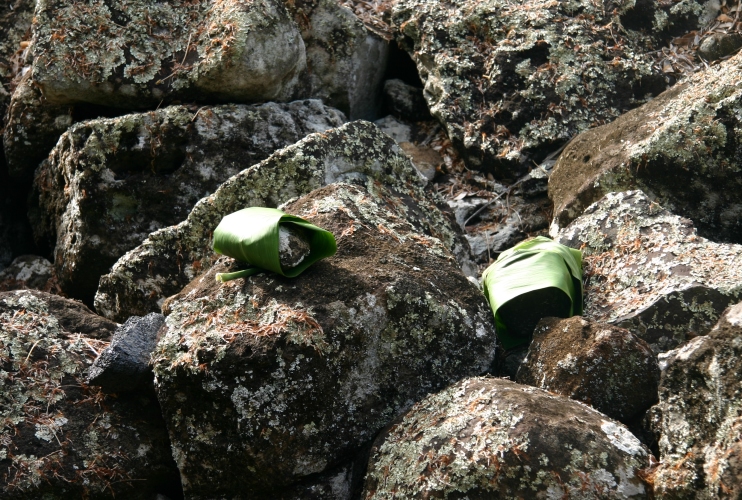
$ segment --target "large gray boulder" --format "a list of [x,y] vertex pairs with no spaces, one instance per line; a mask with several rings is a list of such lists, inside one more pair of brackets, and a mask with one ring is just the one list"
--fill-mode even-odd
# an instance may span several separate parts
[[156,390],[165,416],[187,498],[198,499],[232,496],[236,491],[246,498],[280,498],[282,490],[321,481],[326,474],[336,477],[338,467],[351,462],[379,430],[421,398],[461,378],[487,371],[494,357],[496,341],[491,313],[480,291],[462,273],[443,241],[418,230],[416,221],[407,217],[423,209],[413,200],[393,204],[394,191],[383,186],[364,187],[337,182],[314,191],[282,208],[332,232],[337,238],[337,255],[318,262],[294,280],[270,273],[222,283],[215,280],[216,273],[236,270],[235,262],[225,257],[165,303],[166,325],[153,357]]
[[610,417],[628,425],[657,402],[660,371],[656,356],[647,344],[627,330],[613,326],[596,323],[577,316],[570,318],[545,318],[540,321],[534,332],[527,356],[517,371],[515,382],[530,385],[583,402]]
[[584,214],[555,235],[560,243],[583,250],[585,304],[584,315],[593,320],[626,328],[649,344],[656,353],[670,350],[693,336],[706,334],[715,324],[726,307],[740,300],[742,289],[742,245],[714,243],[698,236],[690,220],[671,214],[639,190],[619,193],[610,193],[587,209]]
[[93,2],[82,0],[39,0],[36,6],[33,39],[34,60],[33,78],[49,102],[55,104],[82,102],[133,109],[154,107],[164,99],[184,98],[211,101],[246,102],[289,99],[306,64],[305,47],[298,28],[280,0],[205,2],[178,0],[167,2],[148,0]]
[[[36,498],[55,499],[116,497],[149,500],[160,494],[176,496],[179,492],[177,468],[172,458],[167,434],[157,401],[151,393],[141,393],[131,398],[111,398],[83,382],[85,373],[98,351],[105,346],[112,324],[73,301],[40,292],[18,291],[0,293],[0,365],[3,375],[0,380],[0,496],[7,500]],[[102,327],[90,330],[95,323]]]
[[471,271],[468,246],[452,218],[442,210],[443,205],[438,197],[425,191],[425,182],[396,143],[370,122],[356,121],[324,133],[312,134],[303,140],[276,153],[266,160],[243,171],[226,181],[211,195],[201,200],[182,223],[155,231],[139,246],[119,259],[108,274],[101,277],[95,300],[96,310],[102,315],[122,321],[132,315],[142,315],[159,311],[164,299],[178,292],[199,274],[211,266],[215,256],[211,248],[211,234],[223,216],[249,206],[277,206],[320,187],[338,181],[356,179],[368,184],[372,191],[378,183],[390,187],[395,194],[389,201],[390,205],[413,203],[419,210],[411,208],[407,218],[415,223],[420,232],[435,236],[459,259],[459,263]]
[[420,498],[502,498],[643,499],[648,497],[648,488],[640,478],[640,470],[649,464],[649,452],[623,425],[578,402],[537,389],[494,378],[470,378],[462,381],[423,400],[381,433],[374,444],[368,469],[363,499]]
[[742,89],[739,84],[742,74],[742,53],[690,77],[643,106],[622,116],[610,124],[583,133],[568,145],[557,162],[549,182],[549,194],[554,203],[554,227],[563,227],[576,218],[591,204],[609,192],[641,189],[651,198],[672,212],[692,220],[701,235],[715,241],[742,243],[742,165],[739,160],[742,156],[742,116],[738,113],[742,103]]
[[181,0],[163,3],[152,0],[120,1],[91,5],[85,1],[44,0],[37,5],[33,47],[36,58],[32,76],[51,105],[83,102],[132,109],[142,109],[177,100],[242,103],[271,100],[280,101],[313,97],[342,110],[352,118],[375,118],[380,102],[380,85],[386,66],[388,42],[367,29],[350,11],[332,0],[263,0],[259,2],[236,0],[215,3]]
[[399,28],[397,39],[411,55],[425,84],[425,93],[432,115],[440,121],[469,168],[492,171],[500,178],[515,180],[580,131],[607,122],[664,90],[664,79],[652,65],[652,59],[646,53],[661,44],[662,37],[685,33],[689,26],[696,26],[698,17],[704,11],[703,2],[685,1],[676,3],[620,1],[607,4],[585,0],[549,2],[534,0],[513,3],[506,0],[471,0],[452,2],[428,0],[401,0],[394,3],[392,19]]
[[151,232],[183,221],[198,200],[212,193],[226,179],[313,132],[320,132],[342,124],[345,116],[314,99],[286,104],[230,105],[203,107],[173,106],[155,111],[78,123],[65,133],[42,166],[37,170],[30,213],[36,241],[53,252],[56,272],[62,289],[71,296],[91,302],[100,278],[118,258],[144,241]]
[[742,370],[742,304],[737,304],[725,311],[718,323],[707,335],[698,337],[661,357],[662,373],[659,404],[652,410],[655,429],[660,435],[659,445],[661,463],[653,474],[655,498],[694,499],[739,498],[742,492],[742,388],[740,381]]

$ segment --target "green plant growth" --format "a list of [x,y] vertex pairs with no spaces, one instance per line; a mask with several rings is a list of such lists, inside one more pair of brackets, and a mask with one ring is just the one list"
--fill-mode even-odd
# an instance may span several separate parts
[[225,216],[214,231],[213,240],[213,251],[249,264],[249,268],[234,272],[217,274],[216,279],[222,282],[250,276],[267,270],[289,277],[296,277],[316,261],[334,255],[337,249],[336,242],[333,234],[312,224],[301,218],[286,214],[278,209],[259,207],[250,207]]
[[583,308],[582,293],[582,253],[541,236],[523,242],[502,253],[494,263],[486,269],[482,277],[484,293],[494,314],[498,337],[504,348],[508,349],[529,342],[536,325],[541,318],[551,316],[564,318],[582,314]]

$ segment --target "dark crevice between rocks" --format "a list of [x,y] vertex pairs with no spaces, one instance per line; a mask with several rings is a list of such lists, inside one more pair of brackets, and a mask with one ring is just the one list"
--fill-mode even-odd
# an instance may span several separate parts
[[659,443],[660,435],[654,430],[651,422],[653,417],[653,411],[650,407],[650,409],[631,420],[624,422],[631,433],[641,442],[647,447],[656,458],[660,458]]
[[383,78],[383,82],[390,79],[398,79],[410,85],[422,88],[424,85],[418,72],[417,67],[410,55],[395,42],[390,42],[389,47],[389,55],[387,67]]
[[327,483],[329,479],[344,473],[349,480],[347,500],[361,500],[364,484],[373,445],[377,437],[382,431],[381,429],[374,437],[363,444],[359,449],[335,466],[322,473],[308,475],[301,481],[276,496],[265,497],[266,499],[287,500],[297,500],[312,499],[316,493],[313,488]]
[[26,254],[39,254],[39,250],[34,243],[30,223],[27,216],[27,203],[26,198],[30,188],[23,183],[19,183],[9,177],[4,155],[0,154],[0,268],[7,266],[16,257]]

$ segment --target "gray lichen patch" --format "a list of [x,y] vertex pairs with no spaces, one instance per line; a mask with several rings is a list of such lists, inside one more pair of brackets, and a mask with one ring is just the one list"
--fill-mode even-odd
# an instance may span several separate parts
[[695,498],[699,499],[736,498],[742,493],[740,467],[742,426],[740,401],[741,391],[739,377],[742,354],[742,331],[739,319],[742,307],[739,303],[725,311],[717,325],[705,336],[696,338],[662,357],[663,373],[660,389],[660,402],[653,410],[654,429],[661,437],[659,444],[662,462],[652,475],[656,498]]
[[63,290],[71,296],[88,301],[92,300],[100,278],[118,258],[144,241],[151,232],[181,222],[200,199],[212,193],[228,178],[309,134],[341,125],[345,117],[338,111],[314,99],[283,104],[205,106],[170,106],[155,111],[87,121],[76,124],[65,133],[36,173],[30,216],[36,242],[54,251],[56,271]]
[[609,192],[639,189],[674,213],[692,219],[701,235],[715,241],[742,243],[742,179],[740,175],[742,155],[742,118],[739,113],[742,102],[742,90],[740,86],[742,55],[738,54],[730,59],[692,76],[647,104],[622,116],[612,123],[579,135],[564,151],[557,162],[549,182],[549,195],[555,204],[554,225],[563,227],[580,215],[585,208]]
[[380,434],[371,453],[363,497],[369,499],[414,498],[573,498],[577,499],[646,498],[647,488],[637,475],[638,470],[647,466],[648,452],[627,429],[586,406],[571,400],[500,379],[472,378],[466,379],[424,399]]
[[[73,316],[74,302],[38,292],[18,291],[0,293],[0,454],[0,496],[9,499],[33,498],[58,499],[120,495],[129,498],[152,498],[169,481],[177,481],[177,471],[170,455],[167,437],[156,401],[145,395],[129,400],[108,397],[83,382],[86,370],[106,342],[80,333],[95,316],[90,311]],[[60,302],[66,302],[66,309],[57,312]]]
[[158,311],[165,298],[178,292],[196,276],[210,267],[215,256],[211,248],[211,233],[223,216],[249,206],[266,206],[275,207],[324,185],[343,180],[356,180],[368,186],[370,194],[379,193],[384,203],[402,212],[421,232],[435,237],[465,265],[468,258],[467,244],[450,216],[444,212],[439,198],[424,189],[424,181],[397,144],[371,123],[359,121],[322,133],[312,134],[301,141],[273,154],[270,158],[237,174],[225,182],[211,195],[199,201],[185,220],[176,226],[167,227],[151,234],[141,245],[122,257],[101,280],[95,301],[96,309],[106,317],[124,319],[130,315],[141,315]]
[[619,193],[610,193],[587,209],[584,214],[558,233],[558,241],[569,246],[582,249],[585,278],[585,316],[591,319],[624,327],[650,344],[655,353],[674,348],[689,338],[707,333],[727,306],[739,300],[742,289],[742,245],[713,243],[697,235],[690,221],[672,214],[650,199],[641,190]]
[[279,0],[205,2],[189,0],[162,2],[150,0],[116,0],[105,2],[86,0],[41,0],[37,3],[33,28],[34,60],[33,77],[51,103],[86,102],[139,109],[178,97],[191,97],[197,93],[202,98],[240,102],[288,98],[292,94],[299,73],[304,70],[306,61],[304,44],[297,27]]
[[[502,0],[443,2],[424,0],[404,0],[395,3],[392,18],[399,30],[398,39],[412,56],[425,84],[425,96],[433,114],[441,123],[470,168],[489,170],[506,179],[517,178],[578,132],[607,122],[664,90],[664,83],[646,53],[657,40],[657,35],[677,30],[675,24],[692,21],[703,8],[698,1],[668,4],[630,1],[612,2],[535,0],[515,3]],[[652,14],[675,11],[660,30],[651,26]]]
[[530,385],[586,403],[610,417],[626,423],[639,416],[656,403],[660,372],[656,356],[646,343],[625,329],[589,321],[581,317],[565,318],[544,318],[537,326],[526,357],[518,370],[515,382]]
[[236,490],[252,498],[279,498],[283,490],[300,486],[351,462],[376,432],[422,397],[463,377],[486,372],[494,356],[495,340],[492,318],[479,290],[464,277],[446,246],[436,237],[420,232],[403,208],[387,204],[390,189],[378,186],[374,192],[352,184],[336,183],[316,190],[298,200],[284,205],[283,209],[335,234],[338,246],[337,254],[317,263],[293,280],[269,273],[220,284],[214,274],[239,267],[226,257],[165,303],[167,329],[153,355],[157,389],[188,498],[214,498]]

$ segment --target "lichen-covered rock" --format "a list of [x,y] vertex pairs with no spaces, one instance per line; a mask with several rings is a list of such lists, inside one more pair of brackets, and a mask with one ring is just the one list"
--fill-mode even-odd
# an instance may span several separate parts
[[345,112],[351,120],[360,119],[375,119],[380,105],[380,87],[387,64],[388,54],[388,42],[372,32],[348,9],[340,6],[336,0],[283,0],[301,31],[306,49],[307,70],[302,74],[297,97],[312,96]]
[[487,371],[495,353],[495,336],[491,314],[481,293],[460,271],[455,260],[441,240],[418,231],[407,215],[423,209],[412,200],[392,204],[394,193],[382,185],[368,189],[342,182],[323,187],[281,208],[335,234],[339,248],[335,256],[318,262],[294,280],[270,273],[219,284],[214,275],[238,267],[226,257],[165,303],[166,325],[153,357],[156,390],[166,419],[186,495],[193,500],[227,496],[236,491],[249,498],[274,498],[283,489],[303,484],[350,461],[377,432],[417,400],[461,378]]
[[43,257],[31,255],[23,255],[14,259],[9,266],[4,269],[0,273],[0,291],[5,291],[28,288],[48,291],[52,287],[53,269],[53,264]]
[[[85,371],[105,343],[87,334],[105,338],[104,331],[86,332],[92,323],[108,323],[88,311],[74,311],[78,307],[74,302],[39,292],[17,291],[0,293],[0,495],[4,499],[30,499],[109,498],[114,495],[118,497],[150,500],[158,494],[175,495],[179,489],[177,470],[171,456],[167,433],[154,395],[140,394],[129,399],[108,397],[83,383]],[[64,311],[65,305],[73,311]]]
[[704,9],[702,3],[692,0],[678,3],[580,0],[560,1],[534,0],[513,3],[506,0],[470,0],[454,2],[431,0],[400,0],[394,4],[392,19],[399,28],[398,40],[412,56],[425,83],[425,95],[433,115],[441,121],[454,144],[470,168],[494,171],[498,176],[513,180],[525,173],[552,150],[580,131],[611,120],[664,89],[664,82],[645,53],[670,33],[683,34],[689,23],[693,26]]
[[660,387],[660,402],[652,411],[657,430],[661,436],[659,443],[661,463],[652,475],[655,498],[692,499],[707,500],[719,498],[739,498],[742,493],[742,388],[740,381],[742,370],[742,304],[737,304],[724,312],[719,322],[708,335],[695,338],[679,348],[667,353],[661,358],[662,376]]
[[164,99],[185,98],[213,101],[250,102],[265,100],[286,100],[293,94],[300,72],[306,68],[305,47],[298,28],[280,0],[229,0],[214,2],[136,0],[103,2],[87,0],[39,0],[36,5],[33,39],[34,57],[33,78],[51,104],[83,102],[133,109],[154,107]]
[[657,402],[660,371],[656,357],[646,342],[642,341],[627,330],[586,320],[581,317],[573,317],[567,319],[545,318],[537,326],[526,358],[520,366],[514,381],[523,384],[530,385],[580,401],[590,405],[611,418],[627,423],[644,412]]
[[582,499],[647,498],[648,489],[636,472],[649,464],[649,453],[626,428],[585,405],[544,391],[493,378],[473,378],[464,380],[418,403],[377,438],[371,455],[363,499],[420,498],[559,498]]
[[101,276],[106,273],[117,259],[141,243],[152,231],[182,222],[199,199],[212,193],[226,179],[313,132],[319,132],[342,124],[344,116],[315,99],[286,104],[228,105],[198,108],[183,106],[173,106],[151,112],[78,123],[64,134],[36,175],[30,215],[37,243],[54,250],[56,272],[62,289],[71,296],[91,302]]
[[114,322],[92,313],[85,305],[77,301],[68,299],[57,295],[34,290],[25,290],[16,292],[17,296],[33,297],[45,303],[45,307],[55,318],[61,328],[66,331],[80,334],[87,338],[105,341],[109,341],[118,325]]
[[64,131],[72,125],[73,117],[73,108],[69,105],[49,105],[39,89],[33,82],[29,71],[20,81],[13,94],[9,105],[5,128],[3,132],[3,144],[9,175],[14,179],[30,185],[35,170],[48,155]]
[[742,116],[738,113],[742,103],[742,53],[692,76],[645,105],[622,116],[612,123],[580,134],[564,151],[557,162],[549,182],[549,194],[554,203],[554,227],[563,227],[580,215],[585,208],[609,192],[640,189],[669,210],[692,220],[701,235],[715,241],[742,243]]
[[303,140],[276,153],[266,160],[241,172],[228,180],[213,194],[201,200],[182,223],[152,233],[142,244],[119,259],[109,273],[101,278],[95,301],[96,310],[107,317],[123,320],[130,316],[159,311],[163,300],[176,293],[213,263],[214,254],[211,248],[211,233],[225,215],[250,206],[277,206],[329,183],[351,179],[365,180],[372,188],[377,182],[390,186],[395,194],[387,201],[391,205],[413,205],[420,208],[419,212],[410,208],[408,216],[420,231],[436,237],[470,270],[467,245],[451,217],[443,211],[443,205],[435,195],[425,193],[423,179],[396,143],[370,122],[356,121],[324,133],[312,134]]
[[650,199],[640,190],[618,193],[610,193],[587,209],[584,214],[558,233],[557,242],[582,250],[585,279],[585,316],[593,320],[626,328],[649,344],[655,352],[663,352],[678,346],[689,338],[707,333],[714,325],[725,308],[739,300],[742,289],[742,245],[714,243],[698,236],[690,220],[672,214]]

